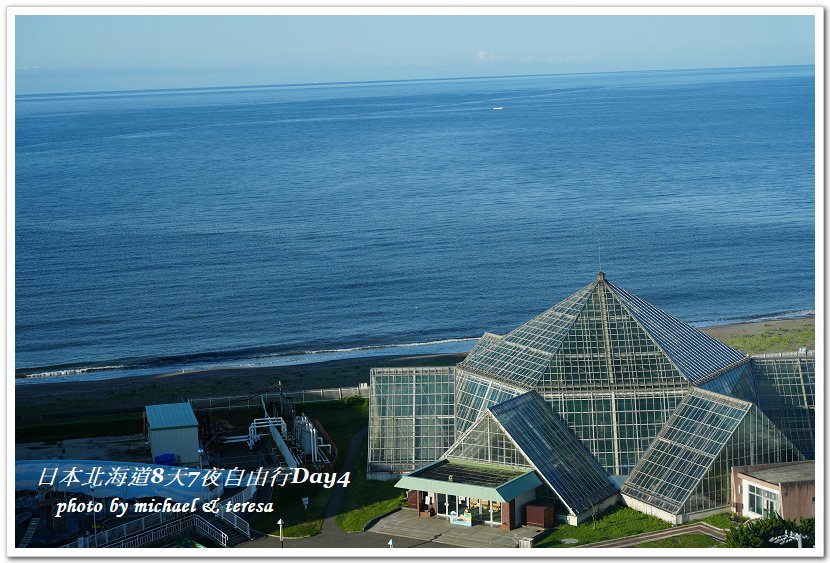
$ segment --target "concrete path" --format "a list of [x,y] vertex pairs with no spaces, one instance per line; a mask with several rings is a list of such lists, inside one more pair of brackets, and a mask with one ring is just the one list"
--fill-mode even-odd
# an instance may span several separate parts
[[439,543],[457,547],[510,548],[516,548],[522,538],[531,538],[545,531],[539,527],[525,526],[509,531],[496,526],[491,526],[484,524],[478,524],[471,527],[460,526],[449,523],[446,519],[438,517],[426,518],[419,518],[413,509],[403,509],[380,520],[369,531],[379,534],[388,535],[395,535]]
[[[395,536],[375,534],[367,532],[344,533],[340,536],[333,534],[326,535],[322,534],[308,538],[285,540],[285,548],[324,548],[337,549],[370,548],[389,549],[388,543],[390,539],[394,539],[396,548],[446,548],[451,546],[438,544],[433,542]],[[266,537],[239,544],[234,548],[251,548],[280,549],[279,539],[271,536]],[[349,553],[345,552],[341,554],[348,557]]]
[[699,522],[694,524],[681,526],[655,532],[649,532],[617,539],[577,546],[579,548],[628,548],[643,543],[690,533],[701,533],[709,536],[721,541],[725,541],[725,531],[719,528],[710,525],[706,523]]
[[[347,535],[336,522],[336,517],[346,489],[341,486],[335,486],[331,497],[325,511],[321,534],[341,537]],[[367,439],[368,430],[368,426],[362,428],[355,434],[350,442],[346,457],[340,470],[341,474],[347,471],[354,472],[354,466]]]

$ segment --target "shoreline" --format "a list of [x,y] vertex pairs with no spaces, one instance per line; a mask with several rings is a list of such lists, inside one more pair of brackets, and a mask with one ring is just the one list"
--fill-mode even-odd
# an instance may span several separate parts
[[[116,379],[153,377],[161,374],[203,372],[228,369],[241,370],[252,368],[277,367],[300,365],[366,358],[401,357],[399,356],[463,353],[469,352],[479,337],[458,337],[411,343],[359,346],[351,348],[338,348],[247,356],[235,355],[228,359],[209,362],[199,358],[223,356],[224,352],[203,352],[199,354],[176,356],[168,360],[179,358],[182,362],[168,361],[167,365],[152,360],[145,364],[139,357],[89,364],[81,362],[41,367],[15,368],[15,384],[30,385],[111,380]],[[816,316],[805,311],[793,312],[792,316],[781,317],[774,315],[727,323],[719,322],[703,326],[695,324],[690,325],[717,338],[728,337],[753,331],[750,327],[778,325],[790,323],[801,325],[806,322],[814,322]]]
[[[369,381],[369,369],[373,367],[403,367],[455,365],[466,356],[467,352],[419,354],[374,355],[288,365],[252,367],[219,367],[204,369],[170,371],[152,375],[139,375],[97,380],[59,381],[53,382],[43,381],[37,384],[15,385],[15,401],[17,414],[25,415],[37,412],[79,412],[134,407],[167,402],[179,402],[187,398],[253,394],[281,383],[285,391],[355,386],[359,383]],[[784,332],[813,328],[816,318],[797,319],[773,320],[701,327],[702,331],[722,341],[765,334],[771,331]],[[796,351],[795,350],[772,350],[768,352]]]

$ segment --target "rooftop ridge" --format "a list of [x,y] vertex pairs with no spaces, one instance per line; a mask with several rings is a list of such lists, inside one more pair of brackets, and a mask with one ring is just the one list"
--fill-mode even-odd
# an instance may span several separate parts
[[726,345],[659,308],[619,287],[610,282],[606,282],[607,286],[648,334],[667,355],[683,375],[693,384],[697,384],[708,379],[713,374],[725,368],[746,360],[748,356]]

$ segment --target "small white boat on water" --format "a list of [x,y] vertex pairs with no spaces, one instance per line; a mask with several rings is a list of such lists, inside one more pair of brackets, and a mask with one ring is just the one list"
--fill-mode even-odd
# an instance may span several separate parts
[[497,107],[492,107],[492,110],[501,110],[505,109],[501,106],[495,106]]

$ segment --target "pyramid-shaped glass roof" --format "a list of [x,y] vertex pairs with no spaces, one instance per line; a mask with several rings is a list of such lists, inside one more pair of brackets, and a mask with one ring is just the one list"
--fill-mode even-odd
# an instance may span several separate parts
[[561,302],[502,337],[490,334],[485,336],[480,346],[476,346],[459,365],[464,368],[488,374],[530,388],[536,385],[547,370],[553,355],[567,335],[571,327],[590,297],[596,283],[590,284]]
[[739,362],[746,361],[746,356],[676,318],[636,296],[608,282],[608,286],[649,334],[668,355],[681,372],[694,384],[703,380],[708,376]]
[[512,439],[489,413],[485,413],[453,444],[443,457],[458,460],[517,467],[530,468],[531,464],[518,449]]
[[551,392],[558,388],[618,386],[632,387],[675,386],[701,383],[748,361],[747,357],[628,292],[606,281],[601,271],[597,280],[504,336],[487,334],[458,367],[483,374],[530,389],[542,385]]
[[724,506],[730,502],[728,486],[723,484],[732,466],[793,461],[803,458],[799,452],[763,413],[752,403],[700,389],[693,389],[680,405],[642,457],[622,487],[622,494],[674,515]]
[[548,370],[538,386],[548,393],[618,389],[684,388],[689,386],[688,381],[613,293],[606,284],[597,284],[552,360]]

